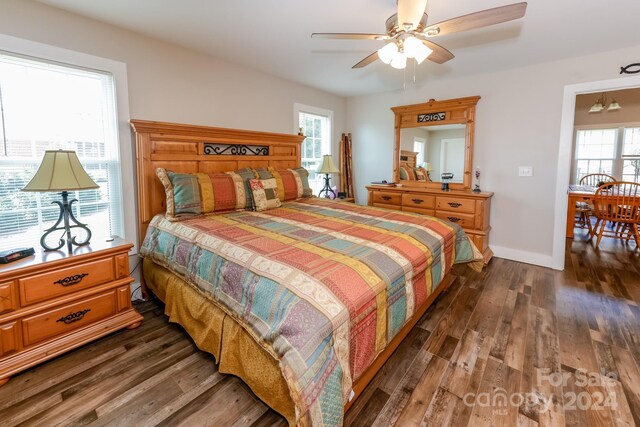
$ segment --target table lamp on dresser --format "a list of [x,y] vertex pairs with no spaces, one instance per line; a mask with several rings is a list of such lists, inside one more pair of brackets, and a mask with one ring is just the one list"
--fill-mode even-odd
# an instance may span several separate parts
[[[51,150],[45,152],[43,159],[36,173],[31,180],[21,191],[50,192],[61,192],[62,201],[53,201],[60,206],[60,213],[57,221],[52,227],[46,230],[40,240],[41,246],[47,251],[59,250],[66,244],[68,252],[72,254],[72,245],[81,246],[89,243],[91,236],[91,232],[88,227],[77,220],[72,211],[72,205],[77,199],[68,200],[68,191],[94,189],[99,187],[86,172],[82,166],[75,152],[67,150]],[[56,246],[49,246],[45,241],[55,231],[64,231]],[[87,235],[83,241],[71,235],[71,228],[81,228]]]
[[323,160],[320,166],[315,172],[325,174],[324,181],[324,187],[319,191],[318,197],[323,197],[322,194],[326,198],[330,198],[330,194],[332,194],[334,199],[336,198],[336,194],[333,190],[330,185],[330,174],[339,173],[340,172],[334,163],[331,155],[324,155]]

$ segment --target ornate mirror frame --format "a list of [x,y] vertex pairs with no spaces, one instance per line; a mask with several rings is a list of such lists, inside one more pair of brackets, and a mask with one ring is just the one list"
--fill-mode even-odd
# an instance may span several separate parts
[[481,96],[468,97],[438,101],[431,99],[425,103],[401,106],[391,108],[395,115],[394,177],[394,181],[408,187],[424,187],[437,188],[441,186],[441,182],[432,182],[400,180],[399,165],[400,167],[401,143],[400,130],[404,128],[422,127],[431,125],[462,124],[466,125],[465,158],[463,183],[450,183],[450,189],[470,189],[472,184],[472,172],[476,105]]

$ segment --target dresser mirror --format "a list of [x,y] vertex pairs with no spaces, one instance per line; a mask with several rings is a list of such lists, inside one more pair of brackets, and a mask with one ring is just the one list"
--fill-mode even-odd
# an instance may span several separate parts
[[[470,189],[472,182],[472,163],[475,117],[475,108],[480,96],[439,101],[431,100],[426,103],[394,107],[395,121],[394,181],[410,187],[440,187],[442,173],[453,174],[453,178],[449,180],[451,189]],[[425,180],[421,178],[425,169],[429,177]],[[418,167],[423,167],[424,170],[411,171]]]

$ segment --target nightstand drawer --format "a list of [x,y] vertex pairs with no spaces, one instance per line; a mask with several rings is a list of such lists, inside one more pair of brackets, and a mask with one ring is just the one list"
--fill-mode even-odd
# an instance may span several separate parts
[[22,305],[32,304],[78,291],[79,290],[115,280],[114,273],[114,262],[112,257],[103,259],[28,277],[19,280],[20,297]]
[[437,196],[436,199],[436,209],[441,210],[456,211],[468,213],[475,213],[475,200],[471,199],[466,199],[451,197],[445,197]]
[[396,205],[400,206],[402,202],[402,198],[400,193],[384,192],[373,192],[373,203],[380,203],[390,205]]
[[433,209],[435,205],[435,197],[433,196],[412,194],[403,194],[402,199],[402,203],[403,207],[410,207],[426,209]]
[[457,224],[463,228],[469,229],[474,227],[474,215],[455,212],[450,212],[436,211],[436,217],[452,222]]
[[26,347],[80,328],[86,325],[91,324],[116,314],[117,310],[116,295],[114,291],[102,294],[63,306],[26,318],[22,320],[23,338],[24,347]]
[[0,314],[17,309],[18,307],[14,290],[14,281],[0,284]]

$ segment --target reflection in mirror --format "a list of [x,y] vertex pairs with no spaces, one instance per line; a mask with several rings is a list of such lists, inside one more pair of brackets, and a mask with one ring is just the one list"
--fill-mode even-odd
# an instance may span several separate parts
[[[415,167],[421,166],[428,170],[431,181],[440,182],[442,173],[453,173],[455,177],[449,182],[456,183],[463,183],[464,178],[466,131],[466,124],[448,124],[446,125],[435,125],[419,127],[404,128],[400,129],[400,149],[405,155],[401,154],[401,164],[408,164]],[[415,164],[412,156],[407,157],[406,152],[415,152]]]

